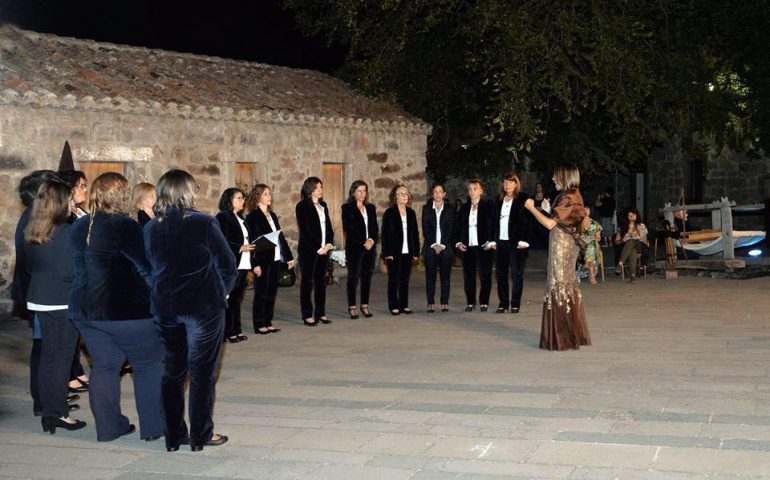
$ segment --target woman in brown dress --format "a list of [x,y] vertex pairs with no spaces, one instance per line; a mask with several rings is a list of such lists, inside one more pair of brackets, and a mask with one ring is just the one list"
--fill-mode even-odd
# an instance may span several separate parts
[[578,169],[573,166],[562,166],[555,169],[553,179],[559,194],[554,201],[551,213],[549,218],[537,209],[532,198],[526,201],[525,206],[541,224],[550,230],[547,281],[539,348],[550,350],[578,349],[582,345],[591,344],[582,303],[582,298],[576,274],[576,264],[580,251],[577,241],[579,234],[578,228],[585,214],[583,200],[579,190],[580,178]]

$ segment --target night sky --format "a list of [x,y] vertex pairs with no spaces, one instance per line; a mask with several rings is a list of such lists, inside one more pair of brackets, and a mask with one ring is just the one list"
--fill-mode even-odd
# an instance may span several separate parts
[[200,6],[191,1],[185,2],[157,0],[0,0],[0,21],[30,30],[106,42],[239,59],[284,66],[314,69],[330,73],[341,67],[344,61],[345,49],[338,45],[328,48],[318,39],[307,39],[298,31],[291,12],[282,10],[278,0],[210,0]]

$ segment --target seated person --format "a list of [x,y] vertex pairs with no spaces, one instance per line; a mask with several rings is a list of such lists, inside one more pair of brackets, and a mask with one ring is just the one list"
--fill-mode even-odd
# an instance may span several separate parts
[[628,265],[630,269],[630,274],[629,281],[633,282],[636,276],[636,266],[638,258],[642,255],[648,246],[649,248],[648,231],[641,219],[638,210],[634,208],[630,208],[626,217],[620,222],[619,229],[615,236],[614,240],[616,245],[622,245],[621,251],[616,272],[619,273],[622,266]]

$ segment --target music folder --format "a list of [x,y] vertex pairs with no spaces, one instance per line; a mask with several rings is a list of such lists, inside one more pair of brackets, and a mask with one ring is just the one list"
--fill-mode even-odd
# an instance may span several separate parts
[[255,245],[254,252],[260,252],[272,249],[279,245],[279,237],[282,230],[276,230],[276,231],[263,235],[251,242],[251,245]]

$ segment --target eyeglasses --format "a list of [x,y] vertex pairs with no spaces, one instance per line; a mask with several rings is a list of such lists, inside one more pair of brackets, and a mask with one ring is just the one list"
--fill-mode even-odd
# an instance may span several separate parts
[[398,192],[396,195],[396,196],[407,197],[409,196],[409,193],[407,192]]
[[241,196],[235,196],[234,195],[233,200],[245,200],[245,197]]
[[75,185],[74,188],[83,189],[81,190],[86,190],[87,188],[87,184],[83,183],[79,183]]

